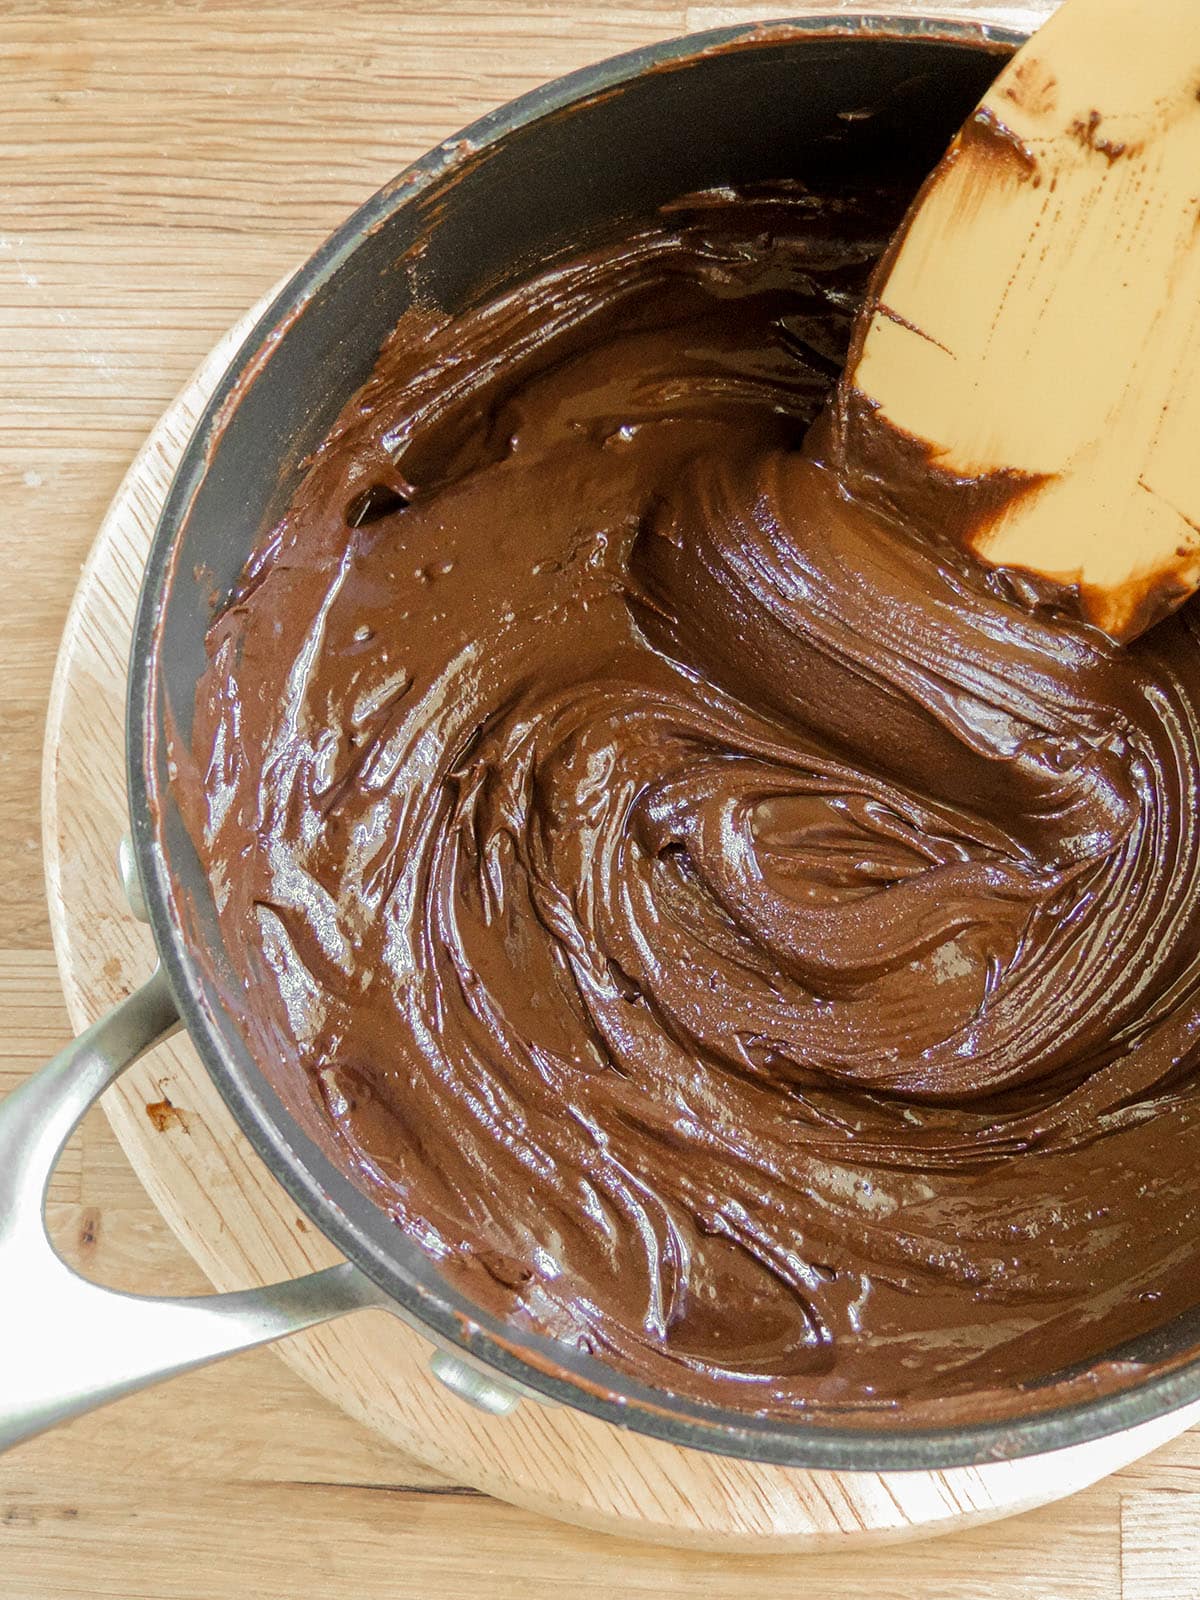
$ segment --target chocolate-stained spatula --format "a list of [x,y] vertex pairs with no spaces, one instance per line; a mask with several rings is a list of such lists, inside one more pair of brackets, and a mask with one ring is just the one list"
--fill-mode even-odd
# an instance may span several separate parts
[[1120,641],[1131,639],[1200,586],[1200,0],[1067,0],[1005,68],[918,197],[865,306],[841,393],[842,449],[850,479],[883,484],[903,514],[930,519],[929,483],[939,483],[947,531],[985,562],[1077,590],[1081,613]]

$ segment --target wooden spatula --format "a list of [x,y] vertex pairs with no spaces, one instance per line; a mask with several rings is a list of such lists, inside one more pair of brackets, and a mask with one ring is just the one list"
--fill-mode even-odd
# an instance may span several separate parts
[[1076,590],[1081,613],[1120,641],[1131,639],[1200,586],[1200,0],[1067,0],[1007,65],[922,191],[873,285],[843,382],[841,450],[849,477],[873,485],[909,519],[934,518],[985,563],[1031,577],[1035,588]]

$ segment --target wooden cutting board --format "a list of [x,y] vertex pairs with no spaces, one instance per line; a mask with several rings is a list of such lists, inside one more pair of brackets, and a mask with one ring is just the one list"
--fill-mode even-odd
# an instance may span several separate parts
[[[1115,1438],[1034,1459],[935,1473],[833,1473],[790,1470],[723,1459],[622,1431],[570,1410],[526,1404],[508,1418],[485,1417],[448,1394],[428,1372],[429,1346],[388,1314],[369,1311],[280,1345],[283,1357],[330,1399],[432,1468],[513,1503],[578,1524],[660,1542],[711,1549],[810,1550],[950,1531],[1054,1500],[1098,1479],[1200,1420],[1200,1405]],[[93,1019],[131,988],[152,962],[150,938],[123,907],[112,864],[126,821],[123,746],[125,668],[138,585],[161,501],[183,445],[220,373],[259,313],[257,308],[221,341],[150,435],[112,504],[82,574],[61,645],[48,718],[43,817],[51,922],[69,1008],[77,1024]],[[338,1258],[253,1155],[186,1039],[164,1045],[123,1077],[104,1103],[117,1137],[164,1217],[216,1286],[225,1290],[305,1271]]]

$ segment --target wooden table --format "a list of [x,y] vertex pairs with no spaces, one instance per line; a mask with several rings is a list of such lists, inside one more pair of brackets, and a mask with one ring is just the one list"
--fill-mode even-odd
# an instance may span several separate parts
[[[40,741],[55,649],[80,566],[104,509],[144,434],[218,335],[358,202],[407,161],[485,109],[547,78],[632,45],[780,7],[689,7],[652,0],[639,7],[536,0],[411,4],[404,0],[291,0],[287,6],[148,0],[5,0],[0,7],[0,688],[0,1091],[41,1062],[68,1036],[45,914],[37,820]],[[445,1596],[489,1600],[682,1594],[820,1599],[1197,1600],[1200,1584],[1200,1442],[1195,1433],[1066,1504],[944,1541],[806,1561],[682,1555],[564,1529],[434,1478],[318,1399],[267,1350],[192,1376],[41,1439],[0,1460],[0,1600],[188,1597]],[[56,1233],[70,1259],[118,1286],[168,1293],[203,1289],[199,1273],[162,1225],[99,1114],[92,1115],[57,1174],[51,1202]]]

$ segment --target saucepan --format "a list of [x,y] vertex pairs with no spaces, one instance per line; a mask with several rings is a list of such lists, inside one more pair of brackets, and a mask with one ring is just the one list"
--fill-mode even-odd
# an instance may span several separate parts
[[[154,977],[0,1106],[0,1446],[152,1382],[362,1307],[386,1307],[432,1342],[436,1373],[466,1400],[501,1413],[528,1397],[551,1400],[680,1445],[783,1465],[852,1470],[939,1468],[1026,1455],[1095,1440],[1200,1399],[1200,1332],[1181,1323],[1155,1334],[1155,1372],[1131,1363],[1125,1388],[1081,1402],[1078,1383],[1032,1394],[1020,1415],[929,1429],[816,1416],[785,1422],[727,1411],[642,1386],[598,1358],[502,1322],[446,1283],[416,1243],[350,1181],[252,1060],[220,979],[223,952],[206,880],[163,782],[165,715],[188,718],[215,592],[228,593],[251,550],[284,509],[309,454],[370,370],[383,339],[415,296],[454,312],[577,239],[694,190],[787,175],[820,185],[870,175],[917,186],[1020,35],[947,16],[853,17],[841,14],[720,31],[643,49],[559,81],[492,113],[406,170],[343,225],[289,283],[255,327],[217,388],[180,464],[149,554],[132,649],[127,728],[131,843],[124,862],[130,898],[144,906],[162,961]],[[182,1025],[253,1147],[305,1214],[345,1255],[343,1264],[288,1283],[193,1299],[134,1298],[83,1281],[53,1253],[43,1221],[46,1184],[65,1140],[88,1107],[137,1056]]]

